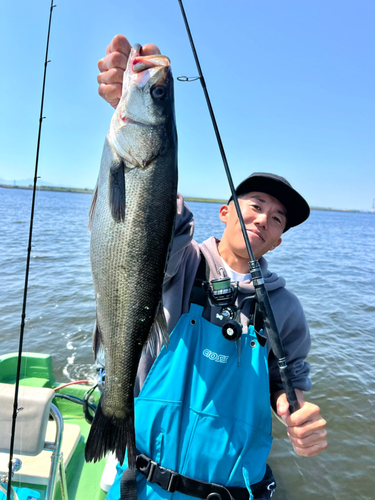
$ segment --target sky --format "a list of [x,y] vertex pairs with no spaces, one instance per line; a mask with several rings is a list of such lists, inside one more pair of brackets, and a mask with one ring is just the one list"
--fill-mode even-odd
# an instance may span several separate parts
[[[375,201],[375,2],[371,0],[192,0],[185,0],[184,4],[235,186],[253,172],[271,172],[284,176],[308,200],[309,206],[370,211]],[[197,71],[177,0],[141,1],[56,0],[52,21],[43,120],[38,172],[42,182],[60,186],[93,188],[98,174],[103,144],[114,111],[97,93],[97,64],[114,35],[122,33],[133,43],[154,43],[171,59],[174,76],[197,76]],[[34,176],[44,62],[50,5],[50,0],[0,0],[0,45],[2,49],[2,77],[0,83],[0,179],[13,183]],[[229,198],[229,188],[201,85],[175,81],[176,112],[179,143],[179,189],[182,195],[209,198]]]

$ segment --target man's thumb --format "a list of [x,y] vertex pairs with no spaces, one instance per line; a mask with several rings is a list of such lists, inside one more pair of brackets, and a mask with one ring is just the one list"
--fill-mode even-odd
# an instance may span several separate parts
[[289,404],[288,402],[285,394],[281,394],[277,401],[277,413],[281,418],[289,413]]

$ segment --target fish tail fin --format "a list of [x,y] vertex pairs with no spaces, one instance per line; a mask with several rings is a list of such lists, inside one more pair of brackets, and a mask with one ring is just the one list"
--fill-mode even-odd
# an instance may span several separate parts
[[120,463],[123,463],[125,456],[126,449],[128,453],[128,462],[129,468],[134,469],[135,465],[136,455],[134,417],[134,406],[126,419],[116,419],[105,415],[101,405],[101,400],[99,402],[86,444],[85,451],[85,458],[87,462],[96,461],[100,460],[109,452],[115,452],[116,457]]

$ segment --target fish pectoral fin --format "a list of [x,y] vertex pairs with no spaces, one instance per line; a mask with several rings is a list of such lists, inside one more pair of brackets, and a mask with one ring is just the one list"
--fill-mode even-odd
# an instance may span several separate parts
[[93,195],[92,201],[89,212],[88,229],[88,231],[90,231],[92,227],[95,210],[96,206],[98,191],[98,183],[96,183],[96,184]]
[[111,164],[109,172],[109,201],[112,218],[113,218],[115,222],[123,222],[125,218],[126,195],[125,194],[125,166],[123,161],[121,158],[117,157]]

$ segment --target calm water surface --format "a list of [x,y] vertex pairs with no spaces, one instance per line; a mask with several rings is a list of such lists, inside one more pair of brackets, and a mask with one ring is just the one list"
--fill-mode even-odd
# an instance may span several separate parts
[[[313,388],[307,399],[320,405],[328,422],[329,448],[319,456],[311,458],[298,457],[292,450],[283,425],[274,420],[274,442],[270,459],[278,484],[275,500],[358,499],[375,500],[375,265],[375,214],[313,211],[307,223],[286,233],[283,244],[267,257],[271,269],[286,278],[288,288],[298,296],[304,308],[311,330],[313,344],[309,358],[312,368]],[[24,351],[52,353],[56,378],[61,381],[93,375],[91,338],[95,317],[95,307],[89,260],[89,237],[87,231],[87,217],[92,197],[85,194],[49,192],[37,192],[27,308]],[[31,191],[0,188],[0,314],[1,354],[17,351],[20,326],[31,200]],[[190,203],[196,222],[195,239],[200,242],[212,235],[220,237],[223,229],[218,217],[219,204]]]

